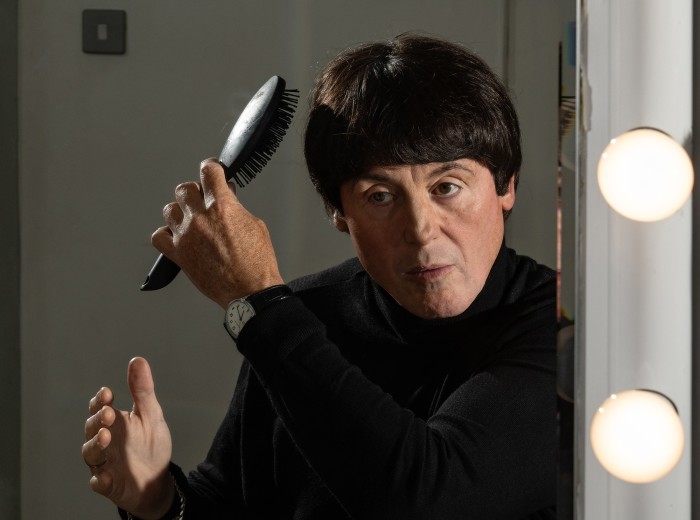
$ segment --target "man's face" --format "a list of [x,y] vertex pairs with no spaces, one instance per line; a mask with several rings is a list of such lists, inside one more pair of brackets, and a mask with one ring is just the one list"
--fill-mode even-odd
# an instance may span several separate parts
[[504,196],[497,195],[492,175],[487,168],[469,158],[450,162],[372,168],[358,179],[342,184],[340,192],[344,216],[336,216],[336,228],[349,232],[361,263],[372,278],[409,312],[423,318],[451,317],[467,309],[482,289],[502,243],[504,231],[503,212],[513,207],[515,197],[512,179]]

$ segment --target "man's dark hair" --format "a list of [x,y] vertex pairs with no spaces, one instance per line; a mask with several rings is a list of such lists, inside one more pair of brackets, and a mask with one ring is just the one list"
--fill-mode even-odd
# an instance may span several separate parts
[[404,33],[389,41],[365,44],[345,51],[331,61],[318,78],[310,101],[310,112],[305,137],[305,154],[311,180],[323,199],[329,215],[336,209],[342,214],[339,186],[377,166],[446,162],[464,158],[475,160],[489,169],[494,178],[497,194],[505,194],[512,176],[517,184],[521,161],[520,132],[516,112],[504,86],[485,62],[464,47],[432,37]]

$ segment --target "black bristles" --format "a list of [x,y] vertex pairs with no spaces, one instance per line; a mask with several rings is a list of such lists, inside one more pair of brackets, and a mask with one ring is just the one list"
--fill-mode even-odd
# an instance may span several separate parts
[[299,90],[285,90],[280,97],[279,103],[267,127],[247,159],[231,176],[239,187],[243,187],[254,179],[257,174],[261,172],[276,151],[282,141],[291,122],[299,100]]

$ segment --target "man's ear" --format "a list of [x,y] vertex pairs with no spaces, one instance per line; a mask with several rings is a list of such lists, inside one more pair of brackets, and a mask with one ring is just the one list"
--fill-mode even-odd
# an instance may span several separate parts
[[500,197],[503,212],[508,213],[513,208],[515,201],[515,174],[510,179],[508,185],[507,191],[502,195]]
[[348,233],[349,231],[347,223],[344,217],[340,213],[337,209],[333,211],[332,218],[332,222],[335,228],[342,232]]

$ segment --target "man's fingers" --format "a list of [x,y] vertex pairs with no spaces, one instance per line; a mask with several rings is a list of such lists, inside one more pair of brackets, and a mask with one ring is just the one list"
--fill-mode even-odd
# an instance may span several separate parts
[[116,418],[116,413],[110,406],[103,406],[103,408],[86,420],[85,429],[85,436],[86,440],[93,438],[102,427],[110,427],[114,422]]
[[202,187],[204,194],[204,201],[207,208],[219,197],[230,197],[232,191],[235,193],[235,188],[232,190],[232,185],[226,181],[224,167],[215,159],[211,158],[203,161],[200,166],[200,178]]
[[111,405],[113,398],[113,394],[111,390],[107,387],[102,387],[96,394],[89,402],[89,412],[92,416],[99,411],[104,405]]
[[165,205],[162,212],[163,216],[164,223],[171,229],[173,229],[179,225],[183,221],[184,217],[184,213],[179,203],[177,202],[172,202]]
[[136,414],[147,417],[160,417],[162,413],[160,406],[156,398],[154,388],[154,383],[149,364],[144,358],[136,357],[130,361],[128,368],[128,386],[134,402],[133,410]]
[[173,242],[173,237],[171,229],[167,226],[162,226],[153,233],[151,237],[151,244],[159,251],[172,260]]
[[113,478],[110,472],[99,470],[95,470],[94,474],[90,480],[91,489],[95,492],[105,496],[110,496],[112,492],[113,484]]
[[84,443],[82,447],[82,455],[85,462],[88,466],[100,466],[104,464],[106,460],[106,455],[105,451],[111,442],[111,432],[106,428],[101,428],[94,437]]
[[[192,213],[193,208],[197,212],[204,210],[204,203],[203,199],[202,188],[198,183],[192,182],[186,182],[177,186],[175,190],[176,201],[180,207],[182,212]],[[182,220],[181,218],[178,222]]]

